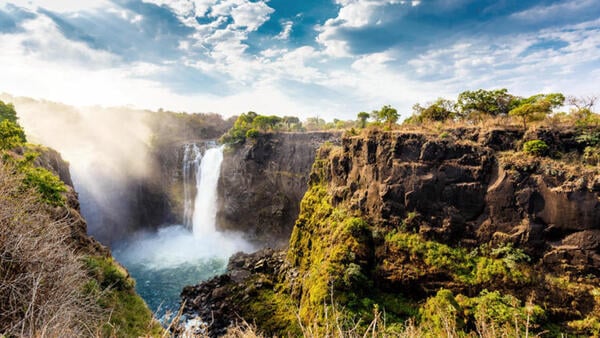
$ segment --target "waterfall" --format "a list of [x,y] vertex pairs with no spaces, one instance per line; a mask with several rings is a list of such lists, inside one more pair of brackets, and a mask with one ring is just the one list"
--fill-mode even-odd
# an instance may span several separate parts
[[195,144],[186,144],[184,149],[183,166],[182,170],[183,174],[184,202],[184,206],[183,225],[192,231],[193,225],[194,197],[196,194],[196,176],[200,166],[200,162],[202,158],[202,154],[199,147]]
[[[184,186],[184,225],[193,231],[195,237],[201,237],[212,234],[216,231],[217,194],[217,187],[223,155],[222,151],[224,147],[215,147],[207,149],[203,156],[198,145],[186,145],[184,152],[183,174]],[[192,181],[195,183],[195,188],[191,185]]]

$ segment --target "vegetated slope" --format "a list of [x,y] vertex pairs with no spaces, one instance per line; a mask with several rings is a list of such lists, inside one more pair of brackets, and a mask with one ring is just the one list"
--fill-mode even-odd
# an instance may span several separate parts
[[548,146],[547,152],[582,154],[574,131],[542,128],[525,133],[519,129],[503,128],[484,130],[473,128],[455,128],[439,134],[395,131],[384,132],[372,130],[357,136],[343,137],[342,146],[324,145],[317,155],[306,194],[286,254],[266,252],[233,258],[228,273],[198,286],[186,288],[183,295],[188,301],[186,312],[199,314],[209,321],[211,312],[217,309],[225,315],[212,332],[217,334],[238,315],[267,334],[305,334],[317,336],[342,330],[350,335],[366,331],[435,336],[464,333],[489,337],[504,335],[515,336],[533,332],[597,335],[600,330],[600,228],[600,169],[580,163],[535,156],[520,151],[526,140],[543,140]]
[[[41,337],[108,336],[126,337],[162,333],[162,330],[141,298],[135,293],[134,282],[125,270],[112,259],[109,250],[87,235],[87,224],[80,214],[77,196],[70,184],[68,166],[56,151],[40,146],[26,144],[13,107],[0,102],[0,198],[0,305],[0,335]],[[11,135],[22,135],[16,138]]]

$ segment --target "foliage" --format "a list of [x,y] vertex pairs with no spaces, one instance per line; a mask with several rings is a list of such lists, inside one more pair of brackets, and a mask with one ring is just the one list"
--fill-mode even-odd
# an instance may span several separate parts
[[360,112],[357,114],[357,118],[359,122],[359,127],[361,128],[365,128],[366,126],[367,121],[370,116],[370,114],[366,112]]
[[525,142],[523,145],[523,151],[528,154],[530,154],[536,156],[543,156],[548,152],[549,148],[547,144],[544,141],[540,140],[532,140]]
[[256,293],[251,302],[242,302],[239,306],[242,311],[250,314],[255,322],[260,323],[261,329],[269,333],[285,333],[285,336],[300,336],[301,332],[296,315],[296,307],[294,303],[288,295],[268,289],[260,289],[255,291]]
[[485,246],[470,252],[463,248],[453,248],[447,245],[433,241],[424,240],[421,235],[395,231],[387,233],[385,240],[390,257],[407,255],[411,265],[420,266],[419,270],[412,273],[412,279],[430,273],[437,274],[441,273],[449,275],[454,281],[471,285],[487,285],[496,283],[515,284],[527,284],[530,280],[529,274],[525,264],[530,258],[519,249],[513,248],[510,244],[502,246],[492,250]]
[[294,116],[284,116],[282,119],[282,123],[285,124],[287,131],[301,131],[302,129],[302,124],[299,118]]
[[427,327],[426,331],[432,335],[442,337],[440,336],[452,337],[460,325],[458,315],[462,310],[451,291],[444,289],[440,289],[434,297],[429,298],[420,310],[421,322]]
[[26,141],[25,133],[22,127],[18,123],[18,117],[13,104],[7,104],[0,100],[0,150],[10,150],[23,145]]
[[455,109],[456,106],[454,102],[439,97],[436,101],[430,104],[426,107],[422,107],[421,105],[417,104],[413,106],[413,113],[415,118],[418,122],[429,121],[445,121],[451,119],[453,119],[456,114]]
[[149,334],[158,336],[162,334],[162,329],[158,323],[153,319],[152,313],[141,298],[134,291],[135,282],[129,277],[127,272],[111,258],[96,256],[88,256],[83,259],[89,274],[92,279],[85,287],[86,292],[97,295],[97,302],[101,307],[112,311],[109,321],[103,328],[103,336],[134,337],[145,336]]
[[565,99],[564,95],[557,93],[550,94],[538,94],[525,99],[519,100],[519,105],[508,112],[510,116],[518,117],[522,119],[523,127],[525,130],[527,127],[527,122],[535,121],[544,119],[547,115],[551,113],[553,109],[562,105]]
[[586,130],[576,137],[576,141],[587,146],[595,147],[600,145],[600,130],[595,131],[597,130],[589,131]]
[[271,131],[275,129],[276,127],[282,120],[279,116],[273,116],[257,115],[252,122],[252,126],[257,129],[263,131]]
[[287,116],[282,118],[274,115],[269,116],[261,115],[251,111],[240,115],[236,120],[232,128],[230,128],[228,132],[221,137],[220,141],[225,144],[236,145],[243,144],[247,137],[252,138],[258,137],[259,131],[266,132],[270,132],[282,130],[295,131],[301,130],[302,125],[297,117]]
[[35,166],[34,161],[40,155],[37,152],[29,150],[32,146],[27,146],[24,154],[20,157],[14,154],[5,155],[4,161],[13,165],[16,171],[23,175],[22,185],[24,189],[35,189],[39,194],[40,200],[50,205],[56,206],[64,204],[65,200],[63,193],[67,191],[67,187],[60,179],[60,178],[45,168]]
[[[345,312],[350,316],[372,316],[373,301],[366,297],[371,284],[363,267],[370,254],[371,233],[368,224],[360,218],[352,217],[344,209],[332,207],[330,198],[321,180],[313,181],[301,203],[301,211],[291,237],[288,258],[293,265],[298,267],[299,271],[307,276],[304,282],[300,303],[300,317],[303,323],[315,322],[326,323],[324,303],[331,307],[331,302],[348,305],[351,311]],[[324,163],[316,160],[313,169],[313,173],[321,172],[320,165]]]
[[304,125],[307,130],[320,130],[324,129],[327,123],[324,119],[317,117],[310,117],[308,118],[307,118]]
[[378,122],[385,122],[389,128],[396,123],[399,117],[397,110],[389,105],[385,105],[379,110],[375,110],[371,113],[371,117]]
[[8,120],[2,120],[0,123],[0,150],[10,150],[23,145],[26,141],[23,129],[15,122]]
[[170,150],[173,144],[196,139],[217,139],[225,133],[233,126],[235,119],[223,119],[222,115],[211,113],[188,113],[159,110],[158,112],[150,112],[144,116],[144,121],[149,128],[152,134],[150,141],[152,149],[160,154]]
[[478,115],[483,114],[488,114],[494,116],[506,115],[512,109],[518,105],[518,98],[508,93],[507,89],[503,88],[504,89],[490,90],[481,89],[473,91],[465,91],[459,94],[457,104],[458,114],[462,117],[472,119]]
[[6,120],[15,123],[17,123],[18,118],[13,104],[12,103],[8,103],[8,104],[0,100],[0,121],[2,121]]
[[40,193],[42,201],[52,205],[63,205],[65,199],[62,193],[68,190],[65,185],[56,175],[44,168],[40,167],[24,166],[21,171],[25,174],[24,182],[25,186],[35,188]]
[[257,138],[260,134],[260,133],[257,129],[251,128],[246,133],[246,138],[250,138],[253,139]]
[[244,143],[246,136],[247,131],[253,128],[253,123],[254,119],[259,115],[252,111],[240,115],[236,120],[233,127],[225,134],[220,138],[222,143],[235,145]]

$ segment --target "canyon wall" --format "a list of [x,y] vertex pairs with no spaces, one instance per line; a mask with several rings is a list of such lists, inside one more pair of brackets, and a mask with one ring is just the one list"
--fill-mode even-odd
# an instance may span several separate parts
[[[373,308],[385,311],[389,323],[402,323],[419,313],[442,292],[458,311],[457,319],[468,333],[475,325],[475,304],[484,300],[490,292],[516,300],[512,306],[517,311],[526,311],[516,305],[529,302],[543,313],[536,324],[537,330],[550,329],[577,334],[593,334],[600,310],[599,290],[600,258],[600,171],[575,160],[582,150],[571,130],[541,129],[536,130],[459,128],[446,130],[440,134],[406,131],[366,131],[357,136],[343,137],[339,146],[327,143],[318,150],[309,178],[309,184],[286,250],[235,256],[230,262],[227,274],[184,290],[186,313],[207,319],[216,311],[224,315],[212,333],[217,334],[236,319],[226,314],[235,313],[271,335],[296,335],[309,326],[321,331],[331,324],[332,302],[344,307],[344,315],[367,324],[373,319]],[[523,141],[542,138],[549,145],[551,157],[536,157],[521,152]]]
[[300,202],[307,189],[310,171],[318,148],[326,142],[338,143],[341,136],[339,132],[309,132],[305,133],[276,133],[262,134],[254,140],[247,140],[244,145],[225,149],[218,189],[220,210],[217,215],[217,224],[221,230],[243,232],[246,238],[261,247],[281,247],[286,246],[300,207]]

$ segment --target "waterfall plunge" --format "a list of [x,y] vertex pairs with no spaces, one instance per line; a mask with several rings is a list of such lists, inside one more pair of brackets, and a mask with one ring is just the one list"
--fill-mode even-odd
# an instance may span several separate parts
[[253,246],[244,241],[240,234],[217,232],[215,224],[217,205],[217,186],[223,154],[222,147],[212,147],[203,152],[205,145],[190,144],[185,146],[182,166],[184,189],[184,225],[173,225],[159,229],[156,233],[141,232],[124,241],[114,248],[113,255],[128,268],[133,277],[137,279],[136,288],[159,318],[167,310],[176,313],[179,308],[179,295],[183,286],[193,284],[225,272],[228,257],[238,251],[250,252],[254,250]]
[[[220,169],[223,158],[223,147],[215,147],[207,149],[203,156],[199,147],[196,144],[186,145],[184,152],[183,172],[184,186],[184,225],[189,229],[193,230],[194,236],[198,238],[216,233],[217,191],[217,186],[220,173]],[[192,179],[194,179],[195,187],[195,192],[192,188]]]

